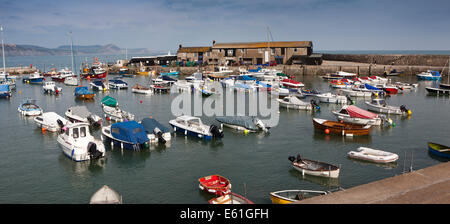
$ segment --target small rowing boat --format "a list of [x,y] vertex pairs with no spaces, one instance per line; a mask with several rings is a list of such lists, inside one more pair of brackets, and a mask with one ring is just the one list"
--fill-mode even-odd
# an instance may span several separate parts
[[97,191],[93,194],[90,200],[90,204],[122,204],[122,196],[120,195],[115,191],[106,185],[105,185],[102,187]]
[[208,192],[213,194],[220,195],[229,194],[231,191],[231,185],[230,180],[226,178],[219,175],[210,175],[208,176],[202,177],[198,179],[199,183],[199,187],[200,189]]
[[330,133],[337,134],[345,136],[360,136],[369,135],[371,131],[372,127],[371,125],[363,125],[355,124],[340,122],[326,120],[317,118],[313,118],[313,124],[315,129],[324,131],[326,134]]
[[271,192],[270,195],[271,200],[273,204],[286,204],[290,203],[295,202],[309,198],[315,197],[316,196],[325,195],[328,193],[324,191],[304,190],[280,190],[282,191]]
[[242,196],[232,192],[231,193],[215,198],[208,201],[210,205],[211,204],[254,204],[253,202],[246,198]]
[[376,163],[389,163],[397,161],[399,157],[397,154],[380,150],[364,147],[360,147],[355,151],[350,151],[348,154],[349,157],[355,159],[363,160]]
[[306,159],[301,158],[300,154],[298,154],[297,157],[291,156],[287,157],[291,162],[293,168],[299,171],[304,175],[306,174],[316,176],[335,178],[338,178],[340,170],[341,169],[337,166],[323,162],[322,162]]
[[428,142],[428,146],[429,152],[433,154],[441,157],[450,158],[450,147],[448,146],[443,145],[431,142]]

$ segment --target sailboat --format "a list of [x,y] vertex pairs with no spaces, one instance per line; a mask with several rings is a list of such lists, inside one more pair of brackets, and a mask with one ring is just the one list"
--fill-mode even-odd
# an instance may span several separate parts
[[449,71],[447,75],[448,79],[447,83],[442,83],[444,82],[439,83],[439,88],[433,87],[426,87],[426,89],[430,94],[443,95],[450,95],[450,58],[449,60]]
[[[3,71],[0,71],[0,85],[2,85],[2,96],[5,97],[10,97],[11,95],[11,89],[13,89],[16,87],[15,80],[15,79],[8,78],[9,73],[6,73],[5,56],[4,47],[3,32],[3,28],[0,24],[0,29],[2,41],[2,51],[3,67]],[[5,86],[8,85],[8,87]]]
[[442,81],[439,85],[440,88],[445,89],[450,89],[450,58],[449,60],[449,71],[447,75],[448,78],[447,83],[444,83]]

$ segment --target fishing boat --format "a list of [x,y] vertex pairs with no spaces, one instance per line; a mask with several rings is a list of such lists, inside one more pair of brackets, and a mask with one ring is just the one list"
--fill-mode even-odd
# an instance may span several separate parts
[[167,142],[171,141],[171,133],[170,129],[165,126],[161,124],[156,120],[152,118],[144,118],[140,123],[142,124],[144,128],[150,143],[160,143],[164,144]]
[[261,131],[268,132],[270,128],[271,127],[266,127],[266,125],[260,119],[256,117],[246,116],[219,116],[215,118],[218,121],[223,125],[240,131],[244,131],[245,133],[250,132],[257,132]]
[[254,204],[253,202],[243,196],[240,195],[233,192],[231,192],[231,193],[220,196],[216,198],[214,198],[208,201],[210,205],[211,204]]
[[102,138],[106,144],[109,144],[118,146],[122,149],[141,150],[149,147],[149,140],[145,131],[144,127],[136,121],[125,121],[127,122],[122,122],[111,124],[113,125],[107,126],[102,128]]
[[319,104],[318,106],[315,100],[311,100],[310,103],[305,102],[299,99],[295,96],[291,95],[292,96],[287,96],[281,99],[276,99],[279,103],[280,106],[288,109],[305,110],[314,110],[312,109],[318,110],[320,109]]
[[69,107],[67,111],[66,110],[65,115],[69,120],[69,121],[77,123],[78,122],[88,123],[89,124],[95,126],[101,126],[102,118],[99,116],[92,113],[88,110],[86,106],[71,106],[73,107]]
[[351,151],[347,153],[350,158],[362,160],[377,163],[389,163],[397,161],[399,157],[397,154],[380,150],[378,150],[366,147],[360,147],[355,151]]
[[62,129],[65,131],[59,134],[57,140],[58,143],[61,147],[64,154],[72,160],[78,162],[94,159],[100,158],[105,156],[105,148],[102,141],[96,139],[90,134],[89,127],[89,123],[67,123]]
[[18,108],[18,112],[25,116],[37,116],[42,114],[43,112],[42,108],[41,108],[36,104],[36,100],[30,99],[24,99],[22,103]]
[[293,202],[297,202],[306,199],[311,198],[316,196],[325,195],[329,193],[325,191],[304,190],[280,190],[282,191],[271,192],[270,195],[271,200],[273,204],[288,204]]
[[21,80],[25,83],[32,84],[42,84],[45,79],[43,75],[42,74],[38,72],[35,72],[31,74],[27,77],[25,77]]
[[143,86],[138,84],[137,84],[131,88],[133,93],[144,94],[150,94],[152,93],[152,89],[148,87]]
[[128,83],[124,82],[123,80],[117,79],[112,79],[114,80],[109,80],[109,87],[112,89],[127,89],[128,87]]
[[76,87],[74,91],[74,95],[77,99],[84,100],[93,100],[95,96],[95,93],[93,92],[88,90],[88,87],[84,86],[78,86],[80,87]]
[[53,132],[59,132],[62,130],[63,126],[70,122],[61,116],[54,112],[47,112],[34,118],[34,122],[36,123],[37,127]]
[[120,195],[115,191],[106,185],[105,185],[102,187],[93,194],[90,199],[90,204],[122,204],[122,196]]
[[207,140],[223,138],[223,131],[215,125],[207,125],[203,124],[200,118],[186,115],[184,115],[169,121],[169,122],[173,129],[177,132],[184,133],[184,135],[189,135],[203,139]]
[[333,94],[329,92],[327,93],[317,94],[316,96],[319,100],[320,102],[329,103],[346,104],[348,99],[347,99],[348,97],[340,95]]
[[101,102],[102,108],[105,114],[105,116],[107,120],[111,120],[117,122],[129,121],[134,120],[134,114],[121,110],[116,99],[110,96],[105,96],[102,100]]
[[297,156],[298,157],[290,156],[288,158],[291,162],[291,166],[292,164],[293,168],[299,171],[304,175],[306,174],[309,175],[325,177],[334,178],[338,178],[340,170],[341,169],[337,166],[323,162],[316,161],[302,158],[301,157],[299,153]]
[[369,135],[371,131],[372,127],[371,125],[363,125],[340,122],[339,122],[316,118],[312,118],[313,121],[313,125],[316,130],[320,130],[325,132],[326,134],[331,133],[346,136],[360,136]]
[[409,110],[403,105],[399,106],[401,107],[387,105],[385,99],[377,98],[375,98],[370,102],[367,101],[365,102],[368,107],[368,110],[374,111],[380,113],[392,114],[403,115],[411,115],[411,110]]
[[428,93],[432,94],[441,95],[449,95],[450,93],[450,89],[437,88],[431,87],[425,87],[428,92]]
[[58,82],[64,82],[66,78],[71,77],[76,77],[76,75],[71,71],[67,68],[63,68],[65,69],[60,70],[57,75],[52,76],[52,80]]
[[383,121],[387,121],[387,118],[383,115],[378,115],[362,109],[356,106],[352,105],[345,105],[338,111],[332,111],[332,113],[336,116],[339,121],[342,121],[348,123],[363,125],[377,125],[377,126],[381,125]]
[[104,91],[108,89],[108,86],[102,81],[104,80],[96,80],[91,82],[90,81],[90,85],[92,89],[93,90],[100,91]]
[[7,99],[11,97],[12,96],[10,88],[8,84],[0,84],[0,98],[7,98]]
[[450,147],[448,146],[442,145],[437,143],[429,142],[428,141],[428,146],[429,152],[440,157],[450,158]]
[[440,75],[439,71],[428,70],[425,72],[423,72],[416,75],[419,80],[431,80],[435,81],[436,80],[440,80],[441,78],[441,73]]
[[47,81],[46,83],[45,81],[43,85],[44,93],[53,94],[58,94],[62,91],[62,87],[60,87],[56,86],[55,82],[53,81]]
[[291,88],[299,88],[304,87],[304,84],[301,82],[290,79],[283,79],[282,81],[281,79],[281,83],[284,87]]
[[78,79],[75,77],[67,77],[66,79],[65,77],[64,83],[65,85],[72,86],[78,86]]
[[223,195],[228,194],[231,192],[231,184],[229,180],[229,179],[219,175],[210,175],[208,176],[202,177],[198,179],[199,183],[199,186],[200,190],[203,190],[213,194],[219,195]]
[[152,89],[152,92],[155,93],[169,93],[171,87],[166,85],[160,84],[152,84],[151,86],[150,84],[150,89]]

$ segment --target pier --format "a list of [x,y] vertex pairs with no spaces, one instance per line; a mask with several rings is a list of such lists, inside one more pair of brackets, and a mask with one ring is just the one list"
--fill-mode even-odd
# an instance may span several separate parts
[[294,203],[297,204],[446,204],[450,203],[450,162],[446,162],[419,170],[366,184],[340,191],[335,192],[331,194],[311,198]]

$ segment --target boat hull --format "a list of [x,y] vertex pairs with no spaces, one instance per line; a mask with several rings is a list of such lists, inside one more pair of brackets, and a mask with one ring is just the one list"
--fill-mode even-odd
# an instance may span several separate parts
[[[104,127],[102,130],[102,139],[105,144],[111,145],[111,147],[116,146],[116,147],[120,147],[121,149],[136,150],[140,150],[148,148],[149,145],[144,143],[143,144],[137,143],[135,144],[117,139],[108,134],[109,130],[107,130],[106,129],[111,127]],[[105,130],[107,131],[106,133]]]
[[429,152],[437,156],[446,158],[450,159],[450,147],[448,146],[443,145],[435,143],[429,142],[428,143],[428,148]]
[[196,132],[191,130],[186,129],[182,127],[177,126],[173,124],[169,124],[172,126],[173,130],[177,132],[182,133],[186,136],[190,135],[191,136],[202,139],[207,140],[212,140],[212,136],[210,135],[205,135],[201,133]]
[[433,94],[442,95],[449,95],[450,93],[450,89],[435,88],[431,87],[426,87],[426,89],[429,93]]
[[339,176],[340,169],[337,167],[333,165],[315,161],[303,159],[303,161],[307,162],[311,162],[316,164],[320,164],[325,169],[316,170],[312,170],[304,167],[303,168],[301,163],[293,162],[292,165],[293,168],[302,173],[302,175],[309,175],[323,177],[334,178],[338,178]]
[[388,106],[384,106],[386,107],[374,105],[369,102],[365,102],[368,107],[368,111],[369,110],[381,113],[390,114],[402,115],[406,113],[402,111],[401,110],[399,107]]
[[320,119],[313,118],[313,124],[315,129],[318,130],[324,131],[328,129],[330,133],[346,136],[365,136],[370,134],[372,127],[369,125],[362,125],[346,123],[342,123],[333,121],[328,121]]

